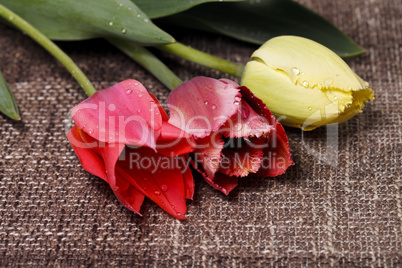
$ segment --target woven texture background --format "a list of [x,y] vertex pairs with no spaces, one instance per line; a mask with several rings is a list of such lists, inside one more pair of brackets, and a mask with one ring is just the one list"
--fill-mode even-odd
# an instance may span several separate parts
[[[150,201],[144,203],[142,218],[131,213],[119,203],[106,183],[84,171],[66,139],[64,120],[73,106],[84,99],[85,95],[70,75],[50,56],[26,36],[0,24],[0,65],[14,92],[24,121],[16,123],[0,115],[0,266],[30,265],[93,266],[173,265],[182,266],[301,266],[318,264],[322,266],[367,266],[402,267],[402,181],[401,177],[402,145],[401,123],[402,109],[401,93],[402,85],[402,4],[400,0],[313,1],[305,0],[302,2],[336,24],[368,52],[364,55],[348,60],[351,67],[375,89],[376,99],[366,107],[364,113],[339,126],[338,165],[329,165],[313,156],[307,148],[325,153],[326,128],[303,134],[299,130],[287,128],[295,165],[284,175],[276,178],[241,181],[240,185],[227,197],[207,185],[200,177],[196,176],[196,192],[194,201],[188,203],[188,221],[176,221]],[[128,78],[138,79],[162,101],[166,101],[168,91],[149,74],[104,41],[95,40],[75,43],[59,43],[67,51],[99,89]],[[212,35],[178,34],[177,39],[196,48],[241,63],[246,63],[255,46]],[[166,63],[185,80],[199,74],[219,78],[221,74],[164,54],[160,54]]]

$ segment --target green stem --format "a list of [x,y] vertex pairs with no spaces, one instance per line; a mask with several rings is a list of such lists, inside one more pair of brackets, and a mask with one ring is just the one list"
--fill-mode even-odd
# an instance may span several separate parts
[[78,82],[87,94],[89,97],[96,92],[96,91],[92,84],[81,70],[73,61],[68,55],[63,52],[60,48],[44,35],[30,24],[22,18],[1,4],[0,5],[0,16],[28,35],[62,63]]
[[241,77],[244,69],[244,66],[209,54],[190,47],[184,45],[180,43],[176,43],[174,44],[170,44],[161,46],[157,46],[158,49],[168,52],[188,60],[199,64],[234,76]]
[[131,58],[133,59],[156,77],[160,81],[167,87],[171,90],[177,87],[183,83],[169,68],[149,51],[143,47],[139,46],[127,41],[119,39],[111,39],[107,39],[107,40]]

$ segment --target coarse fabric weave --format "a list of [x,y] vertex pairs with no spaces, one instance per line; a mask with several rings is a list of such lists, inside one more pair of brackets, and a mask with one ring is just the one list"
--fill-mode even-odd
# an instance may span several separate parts
[[[367,50],[367,54],[347,60],[353,70],[372,85],[376,99],[366,107],[363,113],[336,128],[323,128],[303,134],[299,129],[286,128],[295,164],[283,175],[275,178],[241,179],[240,184],[228,197],[213,189],[199,176],[195,174],[196,187],[194,200],[188,203],[188,221],[177,221],[149,200],[143,204],[143,218],[133,214],[119,203],[107,183],[83,170],[66,137],[70,109],[86,97],[69,73],[45,51],[26,36],[4,25],[0,25],[0,66],[14,93],[22,115],[22,122],[14,122],[0,115],[0,266],[74,266],[105,266],[128,267],[137,266],[222,267],[278,266],[287,267],[313,266],[332,267],[402,267],[402,184],[401,173],[402,151],[402,99],[402,4],[400,0],[386,0],[322,1],[304,0],[300,1],[333,22]],[[98,89],[107,87],[117,82],[130,78],[139,80],[164,103],[169,91],[147,72],[103,40],[58,43],[79,65]],[[257,47],[225,37],[188,32],[175,34],[179,41],[204,51],[244,64]],[[184,81],[198,75],[233,78],[154,50]],[[317,152],[328,156],[320,161]]]

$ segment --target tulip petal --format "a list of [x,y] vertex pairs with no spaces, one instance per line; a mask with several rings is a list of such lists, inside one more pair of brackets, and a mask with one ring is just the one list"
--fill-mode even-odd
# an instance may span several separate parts
[[252,109],[248,103],[243,100],[241,102],[240,108],[235,115],[230,118],[221,129],[226,137],[232,137],[230,138],[239,137],[260,137],[262,136],[267,137],[270,133],[273,128],[267,121],[267,120]]
[[142,205],[145,198],[145,196],[138,191],[121,177],[122,176],[118,175],[119,179],[117,180],[117,184],[118,188],[114,192],[115,195],[118,199],[125,207],[141,216],[140,209]]
[[72,113],[73,118],[77,126],[95,139],[103,142],[112,143],[119,143],[146,146],[154,148],[162,126],[162,118],[155,100],[150,96],[146,90],[138,81],[132,80],[127,80],[106,89],[100,90],[90,97],[73,108]]
[[212,179],[203,172],[199,170],[199,171],[203,176],[206,182],[210,185],[215,189],[220,191],[226,195],[228,195],[238,184],[238,177],[234,176],[229,176],[225,174],[221,173],[216,173],[213,179]]
[[80,130],[76,125],[68,132],[67,137],[71,145],[79,159],[83,168],[90,173],[96,176],[101,178],[107,182],[108,182],[107,175],[105,171],[105,165],[102,158],[94,151],[88,147],[82,139],[80,134]]
[[106,143],[100,142],[96,140],[85,132],[79,129],[79,134],[82,140],[89,147],[100,157],[102,158],[104,165],[105,171],[107,175],[107,180],[114,192],[118,187],[116,184],[116,176],[115,169],[117,160],[118,161],[119,157],[124,149],[125,145],[117,143]]
[[[77,155],[80,160],[82,167],[87,171],[96,176],[101,178],[107,182],[109,181],[106,171],[104,159],[94,150],[87,146],[93,146],[93,144],[87,144],[82,137],[82,132],[76,125],[68,132],[67,136],[73,148]],[[144,196],[126,182],[118,179],[121,177],[117,174],[116,173],[117,178],[118,176],[117,183],[112,189],[119,200],[124,206],[131,210],[140,215],[140,208],[144,200]]]
[[157,142],[156,148],[158,152],[164,155],[169,156],[175,156],[180,155],[187,154],[194,151],[196,143],[191,135],[176,127],[166,122],[163,122],[162,127],[161,134]]
[[186,167],[184,167],[184,171],[183,175],[185,187],[185,191],[186,199],[191,199],[192,201],[194,194],[194,186],[195,186],[193,177],[192,172],[188,164],[186,162]]
[[224,144],[222,137],[218,132],[214,132],[214,133],[207,137],[197,140],[197,148],[194,152],[195,164],[201,164],[203,170],[204,170],[208,177],[213,178],[218,170],[219,169],[219,165],[222,159],[222,151]]
[[216,131],[232,116],[236,113],[239,107],[241,96],[238,89],[233,85],[215,79],[204,77],[196,77],[178,87],[171,92],[167,100],[170,112],[170,118],[169,123],[193,135],[197,138],[203,138],[209,135],[212,131]]
[[260,169],[257,174],[259,176],[276,176],[284,173],[288,167],[294,164],[294,163],[291,157],[290,149],[288,139],[285,131],[283,127],[276,119],[272,114],[263,101],[256,97],[254,95],[247,87],[242,86],[240,88],[243,99],[249,104],[252,109],[262,116],[266,118],[268,122],[273,128],[268,147],[264,149],[264,158]]
[[138,148],[126,148],[125,159],[118,161],[116,168],[117,172],[123,176],[125,180],[129,182],[133,186],[141,193],[156,203],[167,212],[178,219],[185,219],[186,206],[185,197],[186,198],[184,176],[179,166],[185,165],[185,157],[179,157],[174,158],[161,155],[154,152],[150,149],[145,147]]
[[[222,151],[223,158],[220,164],[219,171],[220,172],[229,176],[244,177],[251,173],[255,173],[259,170],[263,157],[263,148],[257,148],[264,145],[266,139],[257,139],[257,143],[252,141],[249,143],[245,142],[241,142],[241,145],[234,148],[225,147]],[[235,143],[238,141],[234,141]]]

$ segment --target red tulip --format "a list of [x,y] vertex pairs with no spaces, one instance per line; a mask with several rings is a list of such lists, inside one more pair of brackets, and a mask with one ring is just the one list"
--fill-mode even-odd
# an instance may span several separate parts
[[291,157],[287,136],[282,126],[275,118],[263,102],[252,94],[248,88],[239,86],[235,82],[225,79],[217,80],[205,77],[197,77],[180,86],[171,92],[168,98],[170,113],[169,123],[193,135],[197,144],[197,148],[192,154],[196,168],[211,186],[227,194],[237,186],[239,177],[244,177],[250,174],[255,174],[262,177],[279,175],[284,173],[289,166],[293,164]]
[[180,129],[168,123],[169,117],[154,96],[148,93],[146,89],[138,82],[134,80],[127,80],[108,88],[99,91],[73,108],[72,117],[76,124],[68,133],[68,138],[81,162],[84,169],[108,182],[116,196],[125,207],[139,214],[144,197],[148,197],[173,216],[179,219],[185,219],[186,205],[185,199],[191,199],[194,191],[194,186],[192,174],[187,164],[187,154],[195,149],[191,136]]

